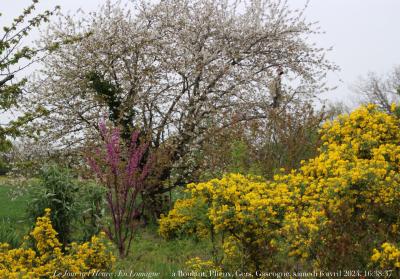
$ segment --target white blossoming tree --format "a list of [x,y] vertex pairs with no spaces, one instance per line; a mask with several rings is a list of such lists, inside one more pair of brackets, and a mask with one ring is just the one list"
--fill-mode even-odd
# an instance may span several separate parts
[[44,45],[74,37],[84,38],[74,43],[61,46],[44,60],[42,72],[31,86],[31,93],[26,99],[26,108],[45,107],[48,112],[25,130],[29,134],[40,130],[41,139],[57,144],[65,151],[83,146],[86,142],[99,136],[97,122],[103,117],[107,117],[114,125],[122,128],[122,137],[128,138],[134,128],[151,138],[151,147],[158,154],[157,181],[173,178],[169,187],[161,183],[154,193],[160,193],[185,182],[185,177],[197,167],[191,156],[206,141],[211,129],[213,133],[227,129],[235,123],[268,118],[272,109],[276,113],[309,98],[324,90],[324,76],[329,71],[337,67],[325,59],[326,50],[316,47],[308,38],[318,33],[318,27],[304,18],[303,10],[291,10],[285,1],[267,0],[235,3],[223,0],[167,0],[154,3],[142,1],[123,8],[119,5],[109,2],[97,13],[76,17],[67,16],[51,27],[42,41]]

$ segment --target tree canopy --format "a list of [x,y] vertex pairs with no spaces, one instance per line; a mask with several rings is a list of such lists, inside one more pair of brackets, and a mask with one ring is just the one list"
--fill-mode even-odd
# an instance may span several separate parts
[[[56,7],[53,11],[46,10],[40,13],[34,12],[39,1],[33,0],[31,4],[22,11],[20,15],[16,16],[9,25],[1,26],[0,35],[0,113],[4,113],[13,108],[18,107],[22,91],[22,87],[26,84],[27,78],[18,78],[17,75],[37,60],[41,49],[27,45],[24,39],[28,38],[29,35],[33,29],[39,27],[43,22],[47,22],[49,18],[60,7]],[[19,135],[19,127],[25,123],[32,119],[32,114],[28,113],[16,121],[12,121],[9,123],[0,123],[0,151],[4,152],[10,149],[11,143],[8,137]],[[1,161],[1,168],[3,168],[3,162]]]
[[212,127],[213,132],[229,128],[232,124],[257,119],[267,119],[272,111],[289,111],[298,104],[306,101],[319,92],[323,91],[323,80],[327,71],[333,70],[337,67],[325,59],[326,50],[309,43],[309,36],[320,32],[315,24],[307,22],[302,11],[291,10],[284,1],[266,0],[237,5],[228,1],[217,0],[162,1],[151,4],[141,0],[129,9],[124,9],[117,4],[109,2],[98,12],[79,18],[67,16],[51,27],[42,41],[42,47],[74,37],[82,37],[79,41],[59,47],[43,60],[41,75],[31,84],[30,93],[25,100],[27,113],[39,107],[46,108],[47,113],[26,129],[28,135],[40,133],[41,143],[51,142],[66,151],[84,146],[88,140],[99,137],[98,121],[104,117],[122,129],[122,136],[128,139],[131,131],[137,129],[151,139],[152,148],[161,152],[169,166],[158,167],[161,180],[170,177],[173,169],[183,170],[177,181],[195,169],[197,165],[190,165],[189,155],[206,141]]

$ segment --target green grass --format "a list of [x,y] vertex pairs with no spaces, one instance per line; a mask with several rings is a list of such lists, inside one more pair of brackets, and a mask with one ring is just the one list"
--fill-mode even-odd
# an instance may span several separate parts
[[194,257],[209,258],[211,247],[211,242],[206,240],[198,241],[192,239],[166,240],[160,237],[157,232],[155,227],[142,230],[139,232],[131,248],[131,252],[128,257],[122,260],[117,260],[115,268],[115,273],[118,274],[119,270],[129,273],[130,272],[150,272],[159,273],[159,276],[154,278],[177,278],[172,276],[172,272],[175,272],[179,270],[187,270],[185,262]]
[[1,176],[0,181],[0,242],[7,242],[13,246],[13,247],[18,246],[22,238],[22,236],[26,234],[29,228],[29,225],[25,217],[25,211],[28,199],[27,197],[23,195],[15,199],[11,199],[9,192],[12,186],[9,184],[7,179]]
[[25,212],[27,201],[27,196],[21,196],[15,199],[16,200],[11,200],[9,192],[12,186],[7,183],[9,182],[5,179],[3,177],[0,181],[0,220],[8,219],[13,222],[19,223],[22,222],[25,216]]

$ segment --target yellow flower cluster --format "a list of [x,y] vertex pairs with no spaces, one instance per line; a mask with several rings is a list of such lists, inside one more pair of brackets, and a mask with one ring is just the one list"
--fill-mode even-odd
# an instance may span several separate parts
[[199,272],[197,273],[203,272],[207,272],[209,275],[209,271],[219,272],[223,271],[220,268],[214,265],[213,261],[209,260],[204,260],[198,257],[194,257],[185,262],[186,266],[192,271]]
[[[323,143],[319,155],[315,158],[303,163],[301,168],[282,178],[301,194],[296,199],[298,203],[294,212],[286,215],[285,235],[290,244],[290,255],[297,255],[307,259],[313,254],[315,266],[330,267],[360,265],[369,255],[365,253],[366,248],[370,248],[374,241],[379,242],[389,238],[395,240],[399,237],[397,229],[393,230],[387,228],[397,228],[400,222],[398,214],[400,207],[400,121],[396,116],[379,111],[373,104],[358,109],[349,115],[340,116],[337,120],[325,124],[320,132]],[[356,257],[360,262],[353,262]]]
[[377,263],[378,263],[381,268],[396,269],[400,270],[400,249],[394,245],[390,243],[385,242],[381,247],[383,249],[380,251],[374,248],[374,252],[371,258],[372,262]]
[[[173,236],[178,228],[181,235],[188,228],[203,226],[220,235],[224,267],[237,261],[251,271],[262,268],[278,268],[280,264],[286,267],[290,259],[298,264],[320,268],[342,268],[366,265],[371,256],[367,251],[372,251],[374,244],[388,241],[399,242],[400,182],[400,119],[396,116],[379,111],[374,105],[361,107],[348,115],[343,115],[334,121],[324,124],[320,132],[323,143],[316,157],[302,163],[302,167],[287,174],[276,174],[271,182],[258,177],[229,174],[220,179],[214,179],[204,183],[190,184],[187,187],[188,198],[178,201],[168,216],[163,216],[160,221],[160,233],[165,236]],[[196,208],[199,204],[206,206],[200,212]]]
[[[171,237],[178,230],[180,234],[185,233],[189,234],[193,233],[193,228],[203,227],[208,228],[208,237],[213,232],[225,235],[221,246],[225,256],[224,261],[226,266],[234,259],[241,260],[241,254],[245,255],[247,266],[255,268],[258,262],[268,259],[271,254],[276,248],[274,244],[275,238],[279,237],[279,232],[276,228],[283,220],[283,211],[293,209],[292,195],[286,184],[278,182],[268,183],[260,177],[252,176],[245,176],[238,174],[229,174],[220,179],[214,179],[207,182],[195,184],[189,184],[186,191],[190,194],[190,198],[177,201],[174,207],[167,216],[163,216],[160,221],[160,233],[166,237]],[[194,206],[199,204],[207,205],[207,210],[202,210],[203,218],[195,217],[199,213]]]
[[174,208],[169,212],[167,219],[164,215],[161,215],[161,219],[159,220],[160,226],[159,233],[164,237],[170,239],[176,237],[182,236],[187,234],[194,235],[200,238],[204,238],[208,236],[210,228],[209,222],[204,218],[206,211],[206,205],[202,199],[197,198],[189,198],[176,201]]
[[[37,219],[35,227],[29,236],[24,237],[25,241],[20,248],[11,249],[7,243],[0,243],[0,278],[57,278],[66,274],[70,277],[81,277],[90,278],[90,272],[94,273],[99,270],[103,271],[110,270],[115,259],[111,252],[109,251],[105,242],[105,235],[93,236],[90,241],[82,244],[72,243],[70,247],[65,248],[66,252],[62,251],[62,245],[57,238],[57,232],[53,229],[50,218],[50,209],[46,209],[44,216]],[[35,248],[29,248],[27,240],[32,239],[35,244]]]

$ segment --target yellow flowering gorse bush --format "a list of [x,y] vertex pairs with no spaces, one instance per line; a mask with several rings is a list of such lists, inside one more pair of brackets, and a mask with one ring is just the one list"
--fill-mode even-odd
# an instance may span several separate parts
[[[66,247],[64,252],[61,244],[57,238],[57,232],[52,228],[50,217],[50,209],[46,209],[45,215],[37,219],[35,227],[31,233],[25,237],[25,241],[20,248],[13,249],[6,243],[0,243],[0,278],[58,278],[57,274],[64,274],[65,271],[71,274],[76,274],[75,278],[81,274],[85,275],[85,278],[90,278],[90,272],[110,270],[115,260],[115,258],[109,250],[105,241],[105,235],[93,236],[90,241],[82,244],[72,243],[70,247]],[[31,249],[27,241],[31,239],[36,245]]]
[[162,218],[160,221],[160,234],[167,238],[172,238],[180,236],[187,234],[191,234],[195,235],[200,238],[208,237],[208,232],[210,225],[204,217],[206,210],[206,205],[204,200],[192,198],[178,200],[175,204],[175,207],[170,211],[167,218]]
[[400,270],[400,248],[390,243],[384,242],[381,247],[381,250],[375,249],[371,259],[373,263],[377,263],[382,268],[394,269]]
[[[322,141],[318,156],[303,163],[301,167],[286,174],[282,172],[269,181],[256,177],[233,174],[227,174],[221,179],[214,179],[207,182],[187,185],[188,198],[177,202],[168,216],[163,216],[160,221],[160,233],[165,236],[173,236],[176,231],[194,233],[186,228],[204,227],[209,228],[210,235],[214,232],[218,234],[223,257],[215,258],[216,263],[225,268],[240,267],[252,271],[264,268],[275,269],[290,268],[292,263],[305,267],[339,269],[337,268],[367,267],[371,262],[371,255],[376,247],[387,241],[395,243],[399,241],[400,183],[400,119],[395,115],[382,112],[372,105],[359,108],[348,115],[339,116],[336,120],[324,124],[320,133]],[[201,203],[207,208],[199,213],[194,209]],[[195,217],[201,213],[203,218]],[[396,263],[391,261],[393,268]]]

